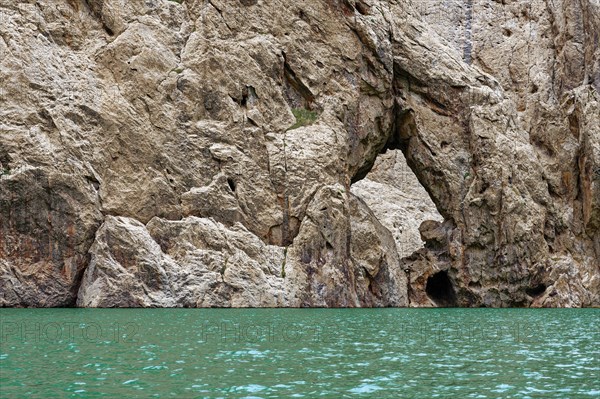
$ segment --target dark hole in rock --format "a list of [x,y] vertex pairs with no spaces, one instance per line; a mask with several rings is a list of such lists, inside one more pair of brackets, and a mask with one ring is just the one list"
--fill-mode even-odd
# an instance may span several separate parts
[[246,107],[248,100],[249,93],[248,91],[248,87],[245,87],[242,91],[242,97],[240,101],[240,105],[244,107]]
[[112,37],[113,35],[114,37],[114,33],[108,26],[104,25],[103,25],[103,27],[105,31],[108,35]]
[[227,181],[228,185],[232,192],[235,192],[236,190],[236,185],[234,181],[230,178],[228,178]]
[[100,183],[99,182],[95,177],[91,176],[86,176],[86,180],[92,184],[93,188],[97,191],[98,191],[100,187]]
[[426,294],[434,301],[436,305],[443,307],[451,307],[456,306],[456,296],[453,285],[448,275],[447,271],[441,271],[429,277],[426,284]]
[[541,283],[531,287],[528,287],[526,290],[527,295],[534,297],[538,296],[545,292],[546,288],[547,288],[545,284]]
[[369,15],[370,11],[370,7],[367,5],[359,1],[359,2],[356,3],[356,8],[359,13],[363,15]]
[[532,93],[536,93],[539,89],[537,85],[536,84],[532,84],[532,86],[530,92],[530,93],[534,94]]

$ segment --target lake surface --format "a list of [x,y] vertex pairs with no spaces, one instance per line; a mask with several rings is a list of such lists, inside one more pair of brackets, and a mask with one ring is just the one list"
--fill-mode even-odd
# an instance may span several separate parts
[[600,398],[600,309],[198,309],[0,309],[0,398],[400,398]]

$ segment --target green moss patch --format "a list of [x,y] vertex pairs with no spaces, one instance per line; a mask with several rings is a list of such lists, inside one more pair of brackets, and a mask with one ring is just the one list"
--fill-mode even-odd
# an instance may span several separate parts
[[286,130],[291,130],[296,129],[300,127],[310,125],[315,122],[318,116],[317,112],[305,109],[306,108],[293,108],[292,112],[296,119],[295,123]]

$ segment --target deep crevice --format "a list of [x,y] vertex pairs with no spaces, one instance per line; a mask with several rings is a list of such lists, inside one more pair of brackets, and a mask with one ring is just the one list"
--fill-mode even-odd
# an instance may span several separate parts
[[372,169],[376,161],[378,155],[386,153],[389,150],[400,150],[404,153],[407,146],[405,142],[407,138],[400,134],[397,134],[399,130],[397,126],[399,122],[411,111],[409,110],[398,110],[398,104],[396,104],[394,108],[395,121],[386,142],[384,142],[375,154],[375,155],[370,158],[365,160],[365,162],[355,173],[351,178],[351,185],[365,178]]
[[102,23],[103,28],[106,33],[110,36],[114,36],[114,33],[106,24]]
[[229,187],[231,190],[231,191],[235,193],[236,189],[236,185],[234,180],[230,178],[227,178],[227,182]]
[[284,61],[284,82],[286,86],[285,94],[288,104],[294,108],[302,107],[312,111],[315,97],[311,91],[296,74],[288,62],[287,56],[284,51],[282,54]]

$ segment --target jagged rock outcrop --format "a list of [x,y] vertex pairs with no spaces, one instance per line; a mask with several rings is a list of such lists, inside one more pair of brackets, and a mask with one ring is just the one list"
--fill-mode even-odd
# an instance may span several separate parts
[[[600,11],[596,2],[494,1],[443,2],[444,9],[423,7],[423,2],[360,0],[262,1],[78,0],[13,2],[0,0],[0,131],[0,306],[447,306],[600,306],[600,53],[598,46]],[[414,173],[407,185],[394,179],[407,164]]]
[[[455,285],[465,287],[472,286],[463,297],[485,305],[530,304],[537,306],[598,306],[600,255],[598,230],[590,222],[595,204],[600,200],[592,172],[598,168],[598,157],[594,155],[590,143],[598,143],[599,121],[600,57],[599,45],[600,5],[593,1],[572,2],[562,1],[512,1],[500,2],[475,0],[466,2],[452,2],[430,6],[431,2],[420,3],[417,7],[430,27],[446,40],[451,51],[496,78],[506,96],[514,104],[515,110],[508,113],[507,131],[513,123],[532,147],[527,150],[539,167],[523,161],[525,154],[511,162],[499,160],[493,176],[473,179],[481,196],[474,197],[477,202],[489,205],[485,194],[491,192],[502,201],[512,197],[506,188],[515,189],[514,179],[529,179],[525,185],[536,205],[513,196],[518,201],[506,208],[510,215],[502,216],[502,208],[492,210],[491,217],[496,215],[492,252],[486,240],[474,240],[488,255],[492,255],[501,262],[486,261],[482,271],[484,275],[493,275],[508,258],[508,268],[496,281],[484,283],[466,274],[464,266],[458,264],[448,269],[464,282]],[[478,157],[487,157],[487,139],[473,142],[470,152]],[[461,229],[459,218],[454,218],[462,232],[477,228],[487,228],[483,219]],[[529,241],[538,240],[521,249],[515,242],[522,227],[522,236]],[[475,169],[466,171],[470,176],[482,170],[478,161]],[[524,210],[526,214],[515,218],[515,206]],[[525,287],[519,294],[510,291],[517,286]],[[492,121],[499,129],[499,119],[495,115]],[[506,250],[498,247],[504,240],[507,245]],[[507,293],[497,289],[507,284]],[[467,244],[462,237],[456,244]],[[496,144],[501,136],[493,134]]]
[[[77,301],[77,306],[92,307],[265,307],[401,306],[407,304],[406,277],[400,268],[393,238],[359,199],[350,195],[348,209],[342,187],[328,186],[321,189],[307,211],[307,216],[294,243],[286,248],[266,244],[239,223],[229,227],[208,218],[187,217],[176,221],[155,217],[146,226],[132,218],[107,216],[90,250],[92,258],[83,278]],[[352,238],[346,235],[351,228]]]

